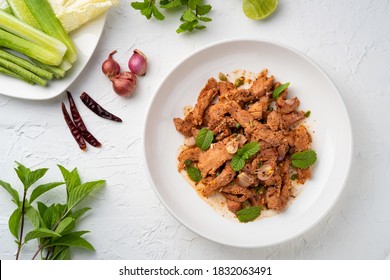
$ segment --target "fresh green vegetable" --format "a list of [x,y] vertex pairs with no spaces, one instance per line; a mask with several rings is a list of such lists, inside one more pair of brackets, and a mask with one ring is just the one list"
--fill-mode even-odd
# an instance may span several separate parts
[[139,10],[142,15],[149,19],[153,16],[156,20],[163,20],[166,18],[157,7],[157,3],[159,3],[161,8],[168,10],[180,9],[184,11],[183,12],[179,20],[183,22],[176,31],[177,33],[190,32],[194,30],[201,30],[206,28],[206,26],[199,24],[202,22],[208,22],[212,20],[211,18],[204,16],[209,13],[213,6],[205,4],[202,4],[203,0],[145,0],[142,2],[131,2],[131,5],[134,9]]
[[67,33],[59,20],[56,16],[50,4],[47,0],[23,0],[33,16],[40,26],[43,31],[50,36],[54,37],[61,41],[65,45],[67,49],[65,54],[65,58],[71,63],[75,62],[77,58],[77,53],[76,48],[73,42]]
[[237,78],[234,83],[235,87],[237,88],[242,85],[244,84],[244,82],[245,78],[243,77],[239,77],[241,78]]
[[305,113],[305,117],[308,118],[310,116],[311,112],[310,110]]
[[277,99],[284,90],[287,89],[290,84],[289,82],[286,83],[281,85],[274,89],[273,93],[272,95],[274,99]]
[[14,15],[22,21],[31,26],[39,30],[42,30],[38,23],[33,16],[24,1],[25,0],[6,0],[9,6],[9,7],[12,11],[13,15]]
[[188,175],[193,181],[198,182],[203,179],[202,178],[200,171],[195,167],[191,166],[189,168],[188,166],[186,170]]
[[202,128],[198,133],[196,140],[196,144],[200,149],[204,151],[208,149],[210,146],[214,138],[214,133],[206,128]]
[[[46,168],[34,170],[25,167],[18,162],[15,170],[19,178],[23,185],[23,196],[21,198],[17,190],[11,187],[9,183],[0,180],[0,186],[4,188],[10,195],[17,208],[10,216],[8,224],[10,232],[13,235],[18,246],[16,257],[18,260],[23,246],[32,240],[37,239],[38,247],[32,259],[35,259],[40,252],[41,259],[50,259],[55,260],[66,259],[70,259],[71,247],[77,247],[84,248],[90,250],[94,250],[93,246],[81,236],[87,233],[87,231],[75,231],[76,222],[91,208],[88,207],[76,208],[91,192],[104,185],[105,181],[101,180],[84,183],[82,184],[76,168],[70,171],[59,165],[59,167],[65,182],[56,182],[39,185],[29,192],[33,185],[45,175],[48,170]],[[65,183],[67,199],[65,204],[55,203],[48,205],[36,200],[42,195]],[[33,229],[24,235],[26,216],[33,228]],[[28,193],[32,194],[28,197]]]
[[17,74],[5,68],[0,66],[0,73],[4,74],[9,76],[26,82],[31,84],[35,84],[30,80],[25,78],[24,77]]
[[41,68],[40,68],[26,60],[15,55],[0,49],[0,58],[2,58],[9,61],[14,63],[35,74],[41,77],[42,78],[49,80],[53,78],[53,74]]
[[[0,28],[2,32],[13,33],[11,34],[15,37],[20,37],[19,40],[9,36],[3,38],[7,34],[2,33],[0,38],[0,45],[4,46],[1,41],[8,40],[9,41],[6,47],[20,52],[20,40],[24,39],[23,43],[25,51],[21,53],[50,65],[57,65],[61,64],[64,55],[68,48],[60,41],[48,35],[41,31],[34,28],[15,17],[1,10],[0,11]],[[35,45],[41,47],[39,48],[35,47],[34,50],[28,50]],[[29,3],[33,1],[28,1]]]
[[237,218],[238,218],[240,222],[244,222],[245,223],[251,221],[255,219],[260,215],[261,211],[261,207],[259,206],[253,206],[251,207],[242,209],[236,212]]
[[41,68],[42,68],[52,73],[56,79],[59,79],[65,76],[66,71],[62,69],[58,66],[56,66],[48,65],[34,59],[31,60],[35,63],[35,64]]
[[307,168],[314,164],[316,162],[317,158],[316,152],[313,150],[309,149],[304,151],[295,153],[291,156],[292,164],[294,166],[298,168]]
[[34,83],[38,84],[42,86],[46,86],[47,83],[48,82],[35,74],[16,64],[10,61],[0,58],[0,66],[7,69],[12,72]]
[[251,142],[241,147],[243,148],[239,149],[232,159],[231,164],[232,167],[234,171],[238,171],[242,169],[244,167],[246,160],[250,157],[254,155],[259,151],[260,151],[260,144],[256,142]]

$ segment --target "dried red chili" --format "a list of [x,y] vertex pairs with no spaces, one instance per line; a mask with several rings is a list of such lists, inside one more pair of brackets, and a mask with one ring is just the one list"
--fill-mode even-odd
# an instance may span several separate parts
[[114,115],[106,110],[101,106],[94,100],[85,92],[83,92],[80,97],[80,98],[85,105],[92,111],[99,116],[106,119],[118,122],[122,122],[122,120],[118,117]]
[[62,105],[62,110],[64,117],[65,120],[72,135],[76,141],[80,148],[80,149],[85,150],[86,148],[86,144],[79,130],[75,124],[74,124],[69,115],[64,103],[62,101],[61,107]]
[[68,99],[69,101],[71,114],[73,119],[73,121],[77,127],[79,129],[82,136],[88,143],[95,147],[101,147],[101,143],[88,131],[86,126],[83,121],[80,114],[79,113],[73,98],[71,94],[68,90],[67,93]]

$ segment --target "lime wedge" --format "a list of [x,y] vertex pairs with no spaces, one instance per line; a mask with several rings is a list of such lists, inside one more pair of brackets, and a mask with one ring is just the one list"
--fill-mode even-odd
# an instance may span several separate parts
[[243,0],[243,10],[246,16],[251,19],[254,20],[264,19],[265,18],[272,14],[276,9],[278,5],[278,0]]

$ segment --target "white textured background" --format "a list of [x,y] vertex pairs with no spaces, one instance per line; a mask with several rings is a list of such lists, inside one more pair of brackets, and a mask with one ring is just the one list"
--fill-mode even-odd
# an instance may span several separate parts
[[[76,96],[86,90],[102,105],[123,118],[124,124],[113,123],[97,117],[76,100],[85,122],[91,131],[104,144],[102,149],[90,149],[85,153],[80,152],[64,122],[59,103],[66,99],[65,94],[51,101],[32,102],[0,96],[0,179],[16,183],[16,176],[13,170],[15,160],[33,168],[50,167],[45,181],[61,179],[56,164],[61,164],[69,168],[78,167],[83,179],[88,180],[105,178],[108,185],[89,200],[93,208],[81,223],[79,228],[92,230],[86,237],[97,248],[95,253],[75,251],[74,259],[315,259],[384,259],[390,252],[390,20],[390,1],[347,0],[339,1],[305,1],[281,0],[275,14],[265,21],[255,22],[244,17],[239,0],[207,0],[213,5],[212,20],[205,31],[187,35],[176,35],[179,14],[168,15],[164,22],[148,21],[129,6],[129,1],[122,0],[121,5],[110,11],[103,35],[95,53],[83,73],[69,89]],[[258,249],[241,249],[219,245],[196,235],[177,222],[164,208],[152,190],[145,173],[142,155],[141,133],[147,105],[156,87],[169,70],[188,54],[209,43],[228,38],[255,38],[281,42],[301,51],[318,63],[333,80],[340,91],[350,114],[354,136],[354,151],[351,173],[344,192],[332,211],[314,228],[300,237],[276,246]],[[124,68],[133,48],[143,50],[150,60],[148,75],[140,79],[136,94],[129,100],[114,95],[109,81],[102,76],[100,68],[108,53],[117,48],[116,59],[122,62]],[[14,259],[16,247],[8,230],[7,219],[14,209],[7,193],[0,188],[0,259]],[[61,188],[43,198],[48,202],[64,196]],[[30,258],[34,243],[24,251],[22,258]]]

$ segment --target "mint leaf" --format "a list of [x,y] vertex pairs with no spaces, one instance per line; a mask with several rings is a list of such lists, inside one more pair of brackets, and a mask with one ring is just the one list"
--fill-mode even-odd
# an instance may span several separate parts
[[197,17],[195,13],[189,8],[186,10],[185,10],[182,16],[182,18],[184,21],[191,22],[197,19]]
[[174,0],[172,1],[161,1],[160,3],[160,7],[165,9],[169,9],[178,7],[182,5],[181,0]]
[[12,235],[19,241],[19,228],[21,220],[21,211],[19,208],[15,210],[11,215],[8,222],[9,229]]
[[1,180],[0,181],[0,186],[1,186],[11,195],[13,203],[14,202],[19,208],[21,205],[21,204],[18,192],[14,189],[12,188],[10,184]]
[[242,147],[241,149],[238,149],[237,153],[233,158],[231,162],[231,165],[234,171],[238,171],[242,169],[245,165],[245,161],[257,153],[260,149],[260,144],[256,142],[250,142]]
[[247,159],[252,156],[256,154],[260,149],[260,144],[256,142],[251,142],[245,145],[240,149],[237,152],[238,155],[243,157],[246,159]]
[[204,151],[208,149],[210,146],[214,138],[214,133],[206,128],[202,128],[198,133],[196,140],[196,144],[200,149]]
[[274,95],[272,95],[274,99],[277,99],[282,92],[286,89],[287,89],[290,84],[290,82],[288,82],[279,86],[275,89],[274,88],[273,94]]
[[212,19],[208,17],[198,17],[198,19],[205,22],[209,22],[213,20]]
[[310,149],[301,152],[295,153],[291,156],[292,161],[292,165],[298,168],[307,168],[314,164],[316,162],[317,158],[316,152]]
[[29,201],[30,204],[37,198],[41,195],[54,188],[63,184],[65,183],[63,182],[54,182],[52,183],[44,184],[37,187],[32,191]]
[[70,260],[71,256],[70,255],[70,247],[68,246],[56,246],[54,250],[53,255],[50,259],[53,260]]
[[190,9],[195,10],[197,6],[201,4],[202,0],[189,0],[188,3],[189,8],[192,8]]
[[55,204],[52,204],[46,209],[44,215],[43,213],[42,218],[43,222],[42,227],[47,227],[45,228],[51,229],[60,218],[62,213],[60,213],[58,207],[57,208]]
[[236,212],[237,218],[238,218],[240,222],[244,222],[245,223],[251,221],[255,219],[260,215],[261,211],[261,207],[259,206],[251,206],[253,207],[245,208]]
[[26,213],[27,217],[31,223],[34,227],[35,228],[39,228],[40,226],[40,217],[38,212],[34,207],[30,206],[27,210]]
[[202,178],[200,171],[195,167],[188,167],[187,170],[186,169],[188,175],[191,179],[192,180],[196,182],[198,182],[203,179]]
[[210,5],[199,5],[196,7],[196,11],[198,15],[206,15],[212,8],[212,6]]
[[38,228],[26,234],[25,238],[25,242],[26,242],[30,240],[38,238],[51,237],[61,237],[61,235],[53,231],[46,228]]
[[240,156],[236,154],[232,159],[231,164],[231,165],[234,171],[240,171],[245,165],[245,159]]
[[165,18],[165,16],[158,10],[156,6],[153,5],[152,10],[153,16],[158,20],[164,20]]
[[141,10],[147,7],[148,5],[148,3],[144,2],[131,2],[131,6],[135,9],[137,10]]
[[94,190],[104,185],[105,184],[105,180],[97,180],[99,181],[94,181],[85,183],[73,189],[69,194],[67,203],[68,211],[69,211],[87,196]]

